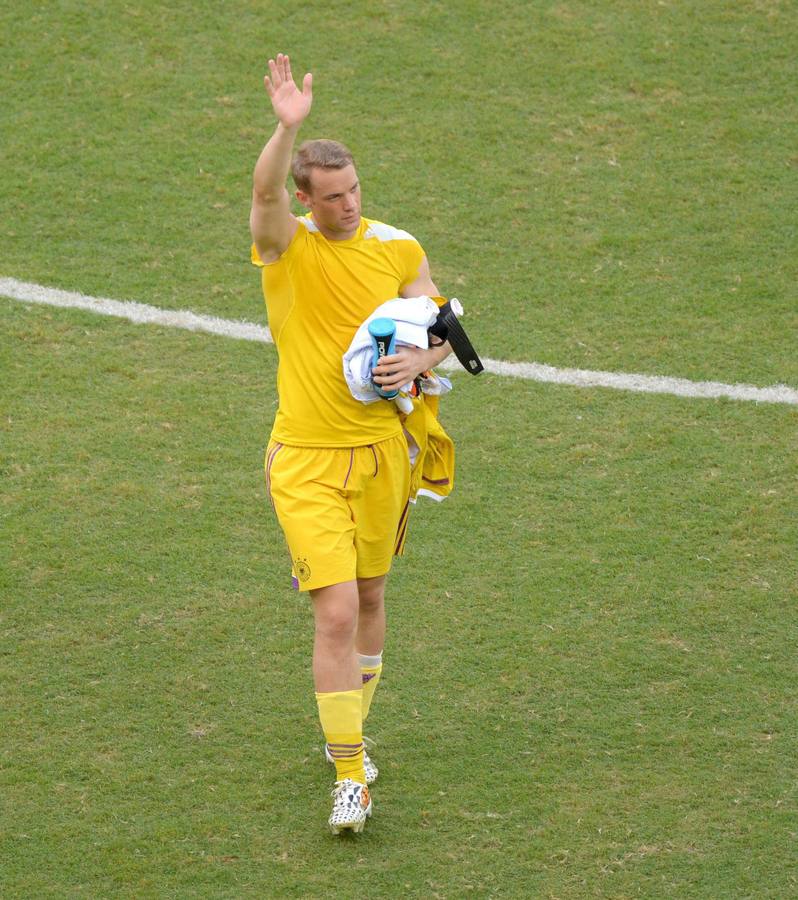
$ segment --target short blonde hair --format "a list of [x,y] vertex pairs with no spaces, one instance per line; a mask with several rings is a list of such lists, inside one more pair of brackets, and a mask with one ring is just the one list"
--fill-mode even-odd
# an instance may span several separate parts
[[349,165],[354,165],[354,161],[351,153],[347,147],[339,142],[325,139],[304,141],[298,149],[292,162],[291,173],[297,188],[305,193],[311,193],[311,173],[314,168],[333,169],[342,169]]

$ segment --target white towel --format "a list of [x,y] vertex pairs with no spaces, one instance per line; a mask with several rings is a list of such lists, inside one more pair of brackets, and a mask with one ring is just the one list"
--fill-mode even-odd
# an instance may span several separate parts
[[[428,349],[428,328],[433,324],[439,313],[438,305],[426,295],[414,298],[395,298],[380,305],[360,326],[343,358],[344,377],[354,398],[364,403],[371,403],[383,398],[376,392],[372,377],[373,353],[371,336],[368,331],[368,325],[374,318],[387,317],[396,321],[396,345],[413,346]],[[409,391],[413,383],[402,386],[402,391]]]

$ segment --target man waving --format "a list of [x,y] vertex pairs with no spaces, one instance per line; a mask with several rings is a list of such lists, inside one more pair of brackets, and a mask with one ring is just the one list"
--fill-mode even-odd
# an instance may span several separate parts
[[[312,108],[312,75],[305,75],[300,89],[294,81],[287,54],[269,60],[269,72],[264,81],[278,124],[255,165],[250,219],[253,263],[260,267],[269,323],[279,356],[278,377],[279,404],[266,454],[267,487],[290,551],[295,586],[311,593],[314,615],[313,675],[327,758],[336,764],[336,782],[330,827],[336,835],[343,829],[361,831],[373,807],[368,785],[377,778],[377,770],[363,748],[363,724],[380,677],[385,636],[385,585],[393,554],[403,545],[408,508],[410,468],[407,441],[394,403],[363,404],[353,398],[344,380],[341,359],[358,327],[380,304],[395,297],[438,296],[424,251],[408,232],[361,216],[361,186],[351,152],[335,140],[308,140],[293,153],[297,134]],[[440,362],[449,352],[448,344],[426,349],[404,347],[374,369],[374,381],[388,391],[397,389]],[[290,169],[305,216],[293,216],[286,182]]]

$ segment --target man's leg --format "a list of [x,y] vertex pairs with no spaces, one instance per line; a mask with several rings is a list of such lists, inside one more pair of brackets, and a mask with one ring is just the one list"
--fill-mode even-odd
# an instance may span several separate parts
[[348,778],[364,784],[366,780],[363,765],[362,719],[362,684],[355,643],[358,630],[359,595],[356,580],[328,586],[310,591],[314,608],[315,629],[313,667],[316,694],[321,722],[330,753],[335,762],[338,781]]
[[359,620],[357,636],[357,648],[360,658],[364,692],[363,716],[365,720],[381,672],[386,626],[384,598],[387,575],[407,520],[410,473],[407,441],[403,434],[368,447],[373,459],[362,493],[352,500],[354,519],[358,523],[355,538],[357,554],[357,577],[359,600]]
[[372,452],[356,454],[355,449],[301,448],[270,441],[266,459],[267,487],[290,549],[296,586],[309,591],[313,605],[315,626],[313,668],[319,714],[330,760],[336,765],[337,780],[329,824],[334,834],[346,829],[361,831],[372,808],[364,767],[362,729],[362,688],[355,643],[358,623],[357,554],[354,542],[355,526],[351,509],[343,491],[351,475],[353,485],[357,476],[356,455],[368,462]]
[[357,583],[359,602],[359,613],[356,642],[363,692],[362,713],[365,722],[382,670],[382,652],[384,647],[386,624],[384,601],[386,575],[370,578],[358,578]]

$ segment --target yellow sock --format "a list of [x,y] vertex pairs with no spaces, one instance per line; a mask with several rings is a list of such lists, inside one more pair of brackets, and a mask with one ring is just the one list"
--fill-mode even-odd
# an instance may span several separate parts
[[362,719],[362,696],[363,690],[316,693],[320,719],[330,753],[335,761],[337,781],[347,778],[365,784],[366,780],[363,764]]
[[368,715],[375,691],[383,668],[382,661],[382,653],[372,656],[359,655],[360,667],[362,682],[362,719],[364,723]]

